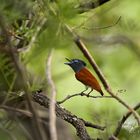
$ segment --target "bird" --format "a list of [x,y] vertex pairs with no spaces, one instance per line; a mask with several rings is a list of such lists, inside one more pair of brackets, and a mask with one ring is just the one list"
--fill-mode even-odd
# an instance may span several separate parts
[[88,94],[87,92],[87,96],[91,95],[90,94],[93,90],[93,89],[97,91],[103,96],[104,94],[99,83],[93,74],[86,68],[86,64],[83,60],[77,59],[70,59],[66,58],[66,60],[69,61],[64,63],[64,64],[68,65],[72,68],[75,73],[75,78],[86,86],[86,89],[80,93],[83,93],[88,90],[89,86],[91,89],[89,92]]

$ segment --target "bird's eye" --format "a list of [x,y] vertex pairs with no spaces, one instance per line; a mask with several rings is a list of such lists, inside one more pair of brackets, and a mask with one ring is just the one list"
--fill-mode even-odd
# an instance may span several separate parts
[[76,64],[78,61],[79,60],[75,60]]
[[79,61],[75,59],[73,59],[72,63],[78,63]]

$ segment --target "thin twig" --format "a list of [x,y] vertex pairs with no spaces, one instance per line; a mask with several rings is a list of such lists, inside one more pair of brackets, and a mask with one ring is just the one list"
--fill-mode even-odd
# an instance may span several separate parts
[[[56,116],[64,120],[74,126],[77,131],[77,137],[78,135],[80,139],[83,140],[89,140],[93,139],[91,138],[90,137],[85,127],[85,126],[94,128],[100,130],[104,130],[104,127],[92,124],[92,126],[89,122],[82,120],[84,119],[79,118],[75,115],[70,112],[64,108],[63,108],[58,104],[56,102],[55,106],[55,110]],[[47,96],[43,95],[43,91],[42,93],[34,93],[33,96],[34,101],[38,103],[46,108],[49,108],[50,104],[50,100]],[[95,126],[97,127],[92,127]]]
[[113,93],[111,88],[105,77],[100,69],[96,63],[96,62],[90,53],[85,45],[77,34],[73,32],[73,30],[67,25],[65,26],[67,31],[72,34],[73,38],[74,38],[74,42],[83,54],[87,60],[88,60],[92,67],[95,71],[102,83],[107,92],[114,98],[124,106],[131,112],[132,112],[138,123],[139,126],[140,124],[140,117],[138,113],[134,110],[124,101],[119,97],[117,96]]
[[114,94],[111,89],[106,89],[111,96],[113,97],[124,106],[131,112],[132,112],[132,113],[137,121],[138,123],[139,126],[140,124],[140,117],[138,113],[132,108],[124,101],[119,97]]
[[81,51],[85,57],[89,62],[95,71],[101,81],[105,88],[106,89],[110,88],[110,87],[105,77],[96,63],[96,62],[93,58],[89,51],[88,50],[85,45],[80,38],[81,37],[78,37],[74,38],[74,41],[77,46]]
[[112,96],[95,96],[89,95],[85,93],[82,92],[80,93],[69,95],[68,95],[62,100],[61,101],[57,101],[58,104],[61,104],[70,99],[76,96],[81,96],[93,98],[102,98],[100,99],[107,98],[112,98]]
[[52,49],[51,52],[49,54],[47,62],[46,76],[51,89],[50,93],[51,93],[50,103],[49,112],[49,118],[50,122],[49,120],[50,132],[50,136],[51,140],[57,140],[57,136],[56,123],[55,107],[56,90],[53,80],[52,81],[51,67],[52,57],[53,51]]
[[121,19],[121,16],[120,16],[115,23],[112,24],[107,26],[101,27],[96,27],[90,28],[82,26],[84,27],[81,28],[88,30],[95,30],[104,29],[108,28],[113,27],[118,24]]
[[[113,134],[116,138],[119,134],[122,127],[125,122],[129,117],[130,116],[132,115],[132,112],[128,111],[125,115],[124,114],[122,118],[118,123],[118,125]],[[140,103],[139,103],[132,109],[137,110],[140,108]]]
[[84,123],[86,127],[89,127],[98,129],[103,131],[106,127],[104,126],[100,126],[92,123],[84,120],[82,119],[81,119]]
[[[24,110],[17,108],[12,107],[4,105],[0,105],[0,109],[4,109],[5,110],[19,113],[26,116],[27,117],[32,118],[33,116],[34,115],[30,112],[26,110]],[[103,130],[107,127],[103,126],[97,125],[90,122],[83,120],[85,119],[79,118],[80,119],[84,122],[85,126],[88,127],[94,128],[100,130],[104,131]],[[40,118],[39,121],[43,123],[47,123],[46,122],[45,120]],[[64,107],[63,109],[65,110]]]

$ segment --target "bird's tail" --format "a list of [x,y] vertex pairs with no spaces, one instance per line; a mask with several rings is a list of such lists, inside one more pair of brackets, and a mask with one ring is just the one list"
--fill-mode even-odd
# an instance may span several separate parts
[[99,91],[102,96],[104,95],[103,91],[101,90]]

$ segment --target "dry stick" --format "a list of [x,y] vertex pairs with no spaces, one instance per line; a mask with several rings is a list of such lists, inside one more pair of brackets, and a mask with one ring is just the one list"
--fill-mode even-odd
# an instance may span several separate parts
[[96,30],[109,28],[113,27],[118,24],[121,19],[121,16],[120,16],[115,23],[112,24],[107,26],[101,27],[96,27],[92,28],[84,27],[83,25],[82,29],[91,30]]
[[84,123],[86,127],[89,127],[98,129],[103,131],[106,127],[104,126],[105,127],[97,125],[90,122],[86,121],[81,118],[80,118]]
[[80,93],[69,95],[67,95],[63,100],[59,101],[56,102],[59,104],[61,104],[70,99],[76,96],[83,96],[93,98],[103,98],[101,99],[106,98],[112,98],[112,96],[96,96],[88,95],[85,93],[82,92]]
[[118,101],[123,105],[130,111],[132,112],[138,123],[140,126],[140,117],[138,113],[134,110],[124,101],[119,97],[114,94],[111,89],[105,78],[103,74],[99,68],[95,61],[92,57],[91,55],[84,44],[79,38],[79,37],[74,40],[74,41],[78,47],[82,52],[86,58],[87,58],[89,62],[92,66],[96,73],[100,79],[104,87],[110,95]]
[[139,126],[140,124],[140,117],[138,113],[134,110],[124,101],[113,93],[110,86],[109,85],[105,77],[98,66],[90,53],[83,42],[82,41],[78,35],[77,37],[77,34],[73,32],[71,28],[67,25],[65,25],[65,26],[67,30],[68,31],[73,35],[74,41],[77,46],[81,51],[86,58],[89,62],[95,71],[102,83],[107,92],[114,98],[124,106],[131,112],[132,112],[138,123]]
[[8,48],[10,53],[11,59],[12,59],[15,66],[16,70],[20,77],[22,82],[23,82],[23,86],[26,94],[27,103],[30,111],[33,113],[33,117],[32,124],[35,132],[36,132],[35,134],[37,138],[35,139],[45,140],[46,138],[46,137],[42,131],[40,125],[39,121],[38,120],[38,116],[31,102],[31,99],[28,91],[28,87],[27,82],[26,75],[24,71],[23,67],[20,62],[18,55],[18,54],[15,53],[14,48],[11,43],[9,35],[7,31],[6,24],[4,23],[4,19],[2,15],[0,13],[0,25],[6,37],[7,43]]
[[[119,134],[122,127],[122,126],[129,117],[131,114],[132,116],[132,112],[128,111],[125,115],[124,114],[122,118],[118,123],[118,125],[116,129],[113,134],[116,138]],[[136,110],[140,108],[140,103],[139,103],[132,109]]]
[[[74,126],[77,132],[77,136],[82,140],[92,140],[92,138],[90,138],[90,137],[85,127],[85,126],[98,129],[99,130],[103,130],[106,128],[101,126],[95,125],[89,122],[84,120],[81,118],[79,118],[75,115],[70,112],[64,108],[63,108],[58,104],[56,102],[55,106],[55,110],[56,116],[64,120]],[[43,95],[43,91],[42,93],[37,93],[37,92],[33,94],[33,97],[34,101],[38,103],[46,108],[49,108],[50,104],[50,100],[47,96]]]
[[52,56],[53,50],[51,50],[51,52],[49,54],[47,62],[46,77],[50,86],[51,90],[50,92],[51,94],[50,102],[49,113],[49,122],[50,132],[50,136],[51,140],[57,140],[57,135],[56,126],[56,122],[55,107],[55,103],[56,93],[56,89],[53,81],[51,75],[51,68]]
[[[4,109],[5,110],[19,113],[25,115],[27,117],[32,118],[33,116],[33,114],[31,112],[17,108],[12,107],[4,105],[0,105],[0,109]],[[102,130],[102,132],[105,128],[105,126],[100,126],[92,123],[84,120],[85,119],[79,118],[80,119],[84,122],[85,126],[88,127],[94,128],[100,130]],[[45,120],[44,120],[40,118],[39,121],[43,123],[46,123]],[[40,93],[34,93],[33,97],[34,96],[36,96],[38,94],[42,94]],[[63,110],[67,110],[65,109],[63,108]],[[44,94],[43,96],[45,96]],[[39,101],[38,103],[40,103]],[[43,105],[44,107],[44,104]]]

